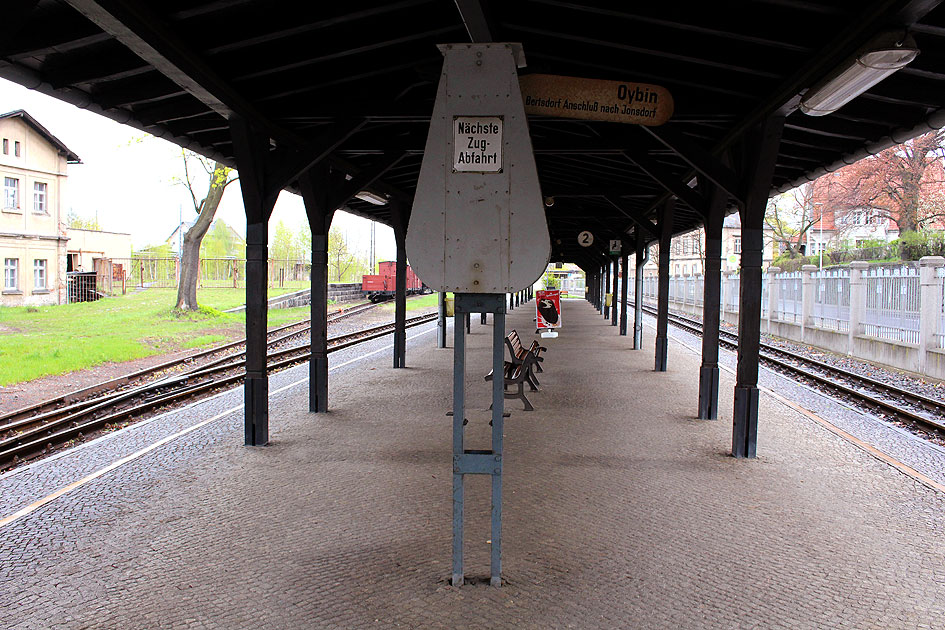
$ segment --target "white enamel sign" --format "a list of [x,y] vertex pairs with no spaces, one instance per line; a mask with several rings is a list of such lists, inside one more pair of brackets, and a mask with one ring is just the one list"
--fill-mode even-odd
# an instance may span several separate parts
[[485,173],[502,171],[502,117],[496,116],[482,117],[458,116],[454,117],[453,130],[454,146],[453,167],[454,172],[474,172]]
[[580,245],[584,247],[588,247],[592,245],[594,241],[594,235],[589,231],[586,230],[579,233],[578,237],[578,241]]

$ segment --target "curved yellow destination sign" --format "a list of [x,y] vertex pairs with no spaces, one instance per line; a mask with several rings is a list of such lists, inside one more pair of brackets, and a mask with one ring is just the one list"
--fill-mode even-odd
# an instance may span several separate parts
[[662,125],[672,116],[674,105],[672,95],[664,87],[648,84],[541,74],[530,74],[519,78],[526,114],[628,123],[650,126]]

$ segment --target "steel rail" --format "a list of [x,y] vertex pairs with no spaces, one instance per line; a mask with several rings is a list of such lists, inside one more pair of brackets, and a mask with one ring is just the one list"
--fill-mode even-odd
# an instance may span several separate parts
[[[767,354],[759,353],[759,361],[803,378],[811,380],[822,386],[853,398],[860,404],[905,418],[928,429],[945,432],[945,403],[856,373],[767,344],[762,342],[761,347]],[[671,313],[670,320],[675,326],[701,336],[702,332],[700,321]],[[894,396],[911,401],[912,407],[920,407],[935,415],[931,418],[880,396]],[[737,351],[737,335],[726,331],[720,331],[720,335],[736,341],[719,340],[720,345]],[[872,394],[839,381],[829,375],[838,376],[873,390]],[[789,358],[794,364],[777,358],[771,354],[778,354]],[[650,315],[656,312],[650,307],[644,307]],[[813,372],[810,368],[817,370],[823,373]]]
[[[0,415],[0,433],[14,430],[23,424],[17,420],[31,418],[34,422],[40,419],[52,419],[56,416],[81,410],[96,404],[97,400],[88,398],[100,393],[112,391],[135,380],[212,355],[245,345],[245,337],[182,357],[168,361],[52,398]],[[275,338],[267,342],[267,346],[271,346],[310,330],[310,319],[305,319],[268,330],[267,335],[277,334],[292,328],[309,324],[301,329]],[[327,321],[334,322],[373,309],[378,304],[361,304],[330,315]],[[205,365],[211,365],[245,354],[245,351],[222,357]],[[37,414],[45,414],[42,418]]]
[[[143,402],[84,422],[79,422],[80,418],[116,405],[140,395],[169,386],[173,383],[152,384],[129,392],[122,392],[99,399],[99,403],[93,407],[20,433],[0,442],[0,466],[13,462],[102,427],[142,413],[238,382],[246,376],[243,370],[231,375],[212,378],[202,383],[190,385],[186,384],[188,380],[225,371],[242,368],[246,362],[240,361],[231,364],[202,369],[175,379],[183,386],[180,390],[162,393]],[[396,327],[392,322],[351,333],[330,338],[328,352],[332,352],[388,335]],[[268,369],[273,371],[305,361],[311,356],[310,346],[306,344],[277,351],[269,355]],[[437,313],[407,319],[406,327],[412,327],[436,320]]]

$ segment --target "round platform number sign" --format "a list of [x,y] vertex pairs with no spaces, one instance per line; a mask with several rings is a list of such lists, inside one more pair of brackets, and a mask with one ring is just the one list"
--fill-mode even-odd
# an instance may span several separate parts
[[594,235],[589,231],[586,230],[579,233],[578,238],[578,243],[583,247],[588,247],[592,245],[594,241]]

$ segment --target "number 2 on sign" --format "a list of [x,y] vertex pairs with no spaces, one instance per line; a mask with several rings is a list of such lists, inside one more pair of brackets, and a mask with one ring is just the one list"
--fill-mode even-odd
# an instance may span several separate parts
[[584,231],[580,232],[578,236],[578,241],[580,245],[584,247],[588,247],[593,244],[594,239],[593,234],[589,231]]

